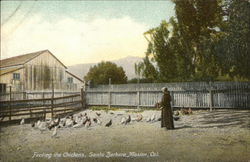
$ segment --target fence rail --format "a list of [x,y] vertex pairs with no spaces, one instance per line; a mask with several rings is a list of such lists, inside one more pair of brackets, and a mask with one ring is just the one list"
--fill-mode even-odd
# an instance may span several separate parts
[[87,101],[88,105],[97,105],[120,106],[147,107],[154,107],[156,103],[160,101],[162,96],[161,87],[168,87],[171,94],[173,107],[181,107],[204,108],[250,108],[250,82],[215,82],[211,83],[203,82],[187,82],[185,83],[160,83],[134,84],[112,85],[102,85],[95,88],[88,88],[86,92],[87,96]]
[[18,100],[0,101],[0,116],[1,120],[0,121],[4,121],[4,120],[7,116],[9,120],[16,119],[21,116],[24,118],[32,118],[36,117],[41,118],[45,118],[47,114],[51,114],[51,117],[54,117],[59,114],[72,112],[85,108],[85,103],[84,94],[82,90],[82,93],[72,95],[68,96],[56,97],[49,98],[31,99]]
[[[40,98],[38,99],[47,98],[51,98],[52,96],[52,92],[50,91],[38,91],[22,92],[13,92],[13,90],[10,94],[10,92],[4,93],[0,93],[0,101],[17,100],[33,99]],[[57,91],[59,92],[54,92],[54,97],[60,97],[72,95],[76,94],[80,94],[80,92],[65,92],[61,92]]]

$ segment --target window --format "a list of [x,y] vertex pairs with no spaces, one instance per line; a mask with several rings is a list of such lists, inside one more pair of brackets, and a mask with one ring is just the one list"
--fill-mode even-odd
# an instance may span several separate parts
[[6,93],[6,84],[2,83],[0,83],[0,93]]
[[68,83],[73,83],[73,78],[72,77],[68,77]]
[[20,73],[13,73],[13,79],[16,80],[20,80]]

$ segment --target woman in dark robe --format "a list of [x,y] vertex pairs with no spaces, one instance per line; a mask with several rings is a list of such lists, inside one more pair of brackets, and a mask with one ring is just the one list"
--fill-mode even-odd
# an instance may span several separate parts
[[164,94],[162,97],[161,104],[160,102],[161,106],[161,111],[162,109],[161,116],[161,127],[166,127],[168,129],[174,129],[173,114],[171,107],[170,101],[171,103],[171,97],[169,92],[167,88],[165,87],[163,87],[162,90]]

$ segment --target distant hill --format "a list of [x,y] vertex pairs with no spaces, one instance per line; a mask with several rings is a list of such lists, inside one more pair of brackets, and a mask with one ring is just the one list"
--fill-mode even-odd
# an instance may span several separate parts
[[[111,61],[119,66],[123,67],[124,71],[125,71],[128,78],[129,79],[135,78],[136,77],[134,68],[134,64],[140,62],[144,58],[132,56],[129,56],[121,59]],[[87,64],[80,64],[69,66],[68,65],[68,70],[79,77],[82,78],[87,74],[91,66],[97,65],[99,63],[89,63]]]

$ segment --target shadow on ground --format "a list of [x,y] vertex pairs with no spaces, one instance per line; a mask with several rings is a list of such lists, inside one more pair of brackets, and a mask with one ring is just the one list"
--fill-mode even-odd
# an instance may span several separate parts
[[248,110],[243,111],[231,110],[216,110],[211,112],[207,112],[199,117],[202,119],[198,121],[200,126],[197,127],[201,128],[210,128],[215,127],[222,128],[231,127],[250,128],[250,111]]

